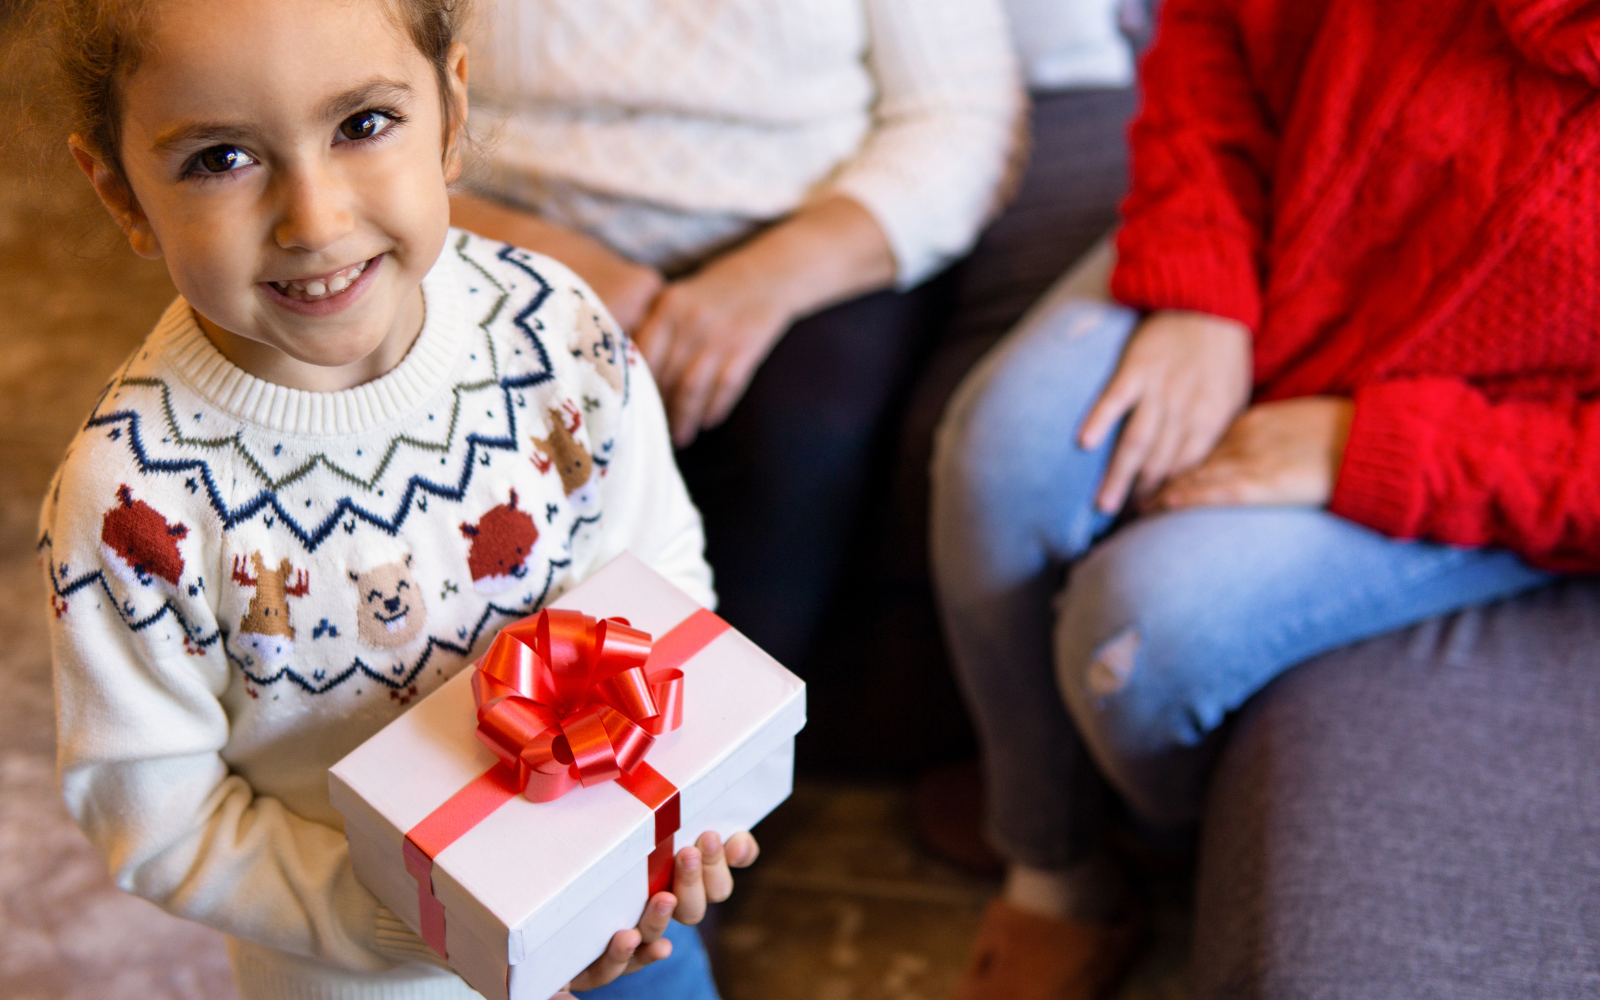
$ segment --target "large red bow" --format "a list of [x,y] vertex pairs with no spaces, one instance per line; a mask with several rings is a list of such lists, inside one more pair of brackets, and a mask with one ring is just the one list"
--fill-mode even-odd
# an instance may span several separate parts
[[588,787],[630,774],[642,762],[658,736],[682,725],[683,673],[676,669],[645,671],[653,639],[621,618],[598,620],[576,611],[548,609],[503,629],[477,666],[472,682],[478,709],[477,737],[517,774],[517,785],[527,799],[540,803],[557,799],[580,784]]

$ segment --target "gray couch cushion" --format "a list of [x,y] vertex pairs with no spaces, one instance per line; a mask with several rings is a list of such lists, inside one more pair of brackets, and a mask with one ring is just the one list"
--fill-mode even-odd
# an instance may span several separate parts
[[1242,712],[1216,771],[1203,825],[1193,973],[1196,998],[1341,1000],[1600,997],[1600,582],[1572,581],[1326,655],[1286,674]]

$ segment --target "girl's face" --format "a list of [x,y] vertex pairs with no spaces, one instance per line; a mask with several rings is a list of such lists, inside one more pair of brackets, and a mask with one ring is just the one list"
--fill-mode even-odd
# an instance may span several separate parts
[[[452,135],[446,136],[437,75],[381,0],[170,0],[162,5],[145,56],[123,87],[122,160],[128,187],[81,149],[74,151],[139,254],[165,258],[171,277],[219,348],[249,372],[307,390],[344,388],[378,376],[399,362],[422,325],[420,281],[442,250],[450,217],[446,186],[459,168]],[[451,99],[465,117],[465,55],[454,50]]]

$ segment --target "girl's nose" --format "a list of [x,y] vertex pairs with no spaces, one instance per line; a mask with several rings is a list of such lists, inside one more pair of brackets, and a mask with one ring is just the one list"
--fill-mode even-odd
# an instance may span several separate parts
[[274,230],[274,239],[284,249],[317,252],[327,250],[353,229],[354,219],[350,203],[350,193],[342,181],[327,171],[309,169],[285,174],[281,180],[282,190],[280,216]]

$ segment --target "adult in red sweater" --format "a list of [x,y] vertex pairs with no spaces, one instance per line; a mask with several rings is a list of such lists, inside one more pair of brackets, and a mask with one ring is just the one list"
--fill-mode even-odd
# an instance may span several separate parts
[[946,630],[983,742],[991,839],[1011,863],[1005,893],[987,914],[961,1000],[1093,1000],[1114,985],[1137,938],[1118,872],[1103,847],[1102,816],[1113,794],[1149,823],[1179,827],[1195,818],[1220,723],[1274,675],[1329,647],[1538,585],[1556,572],[1600,569],[1600,459],[1600,380],[1600,0],[1166,0],[1157,41],[1144,65],[1144,107],[1132,130],[1133,176],[1109,281],[1114,303],[1092,293],[1113,262],[1109,251],[1067,279],[969,376],[947,414],[934,467],[933,561]]

